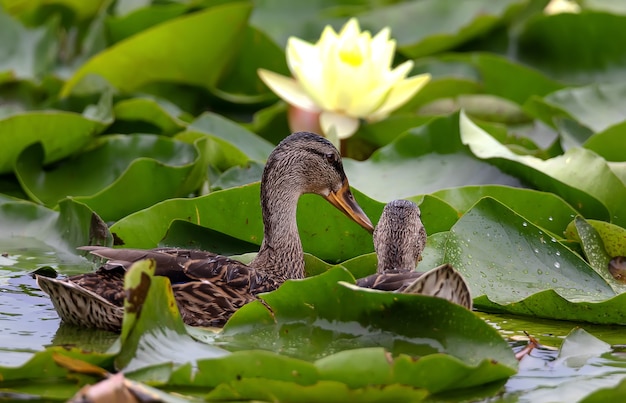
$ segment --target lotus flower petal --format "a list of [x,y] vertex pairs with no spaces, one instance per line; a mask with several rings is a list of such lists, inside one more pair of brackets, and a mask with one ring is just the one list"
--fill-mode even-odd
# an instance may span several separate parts
[[329,133],[333,127],[336,134],[339,139],[344,139],[353,135],[359,127],[359,119],[328,111],[323,111],[320,116],[320,125],[324,133]]
[[275,73],[264,69],[259,69],[258,74],[265,84],[269,87],[280,97],[288,103],[310,111],[319,111],[318,107],[311,99],[296,80]]
[[430,81],[430,74],[422,74],[402,81],[395,85],[391,90],[382,106],[369,116],[367,119],[373,121],[384,119],[393,111],[405,103],[411,98]]

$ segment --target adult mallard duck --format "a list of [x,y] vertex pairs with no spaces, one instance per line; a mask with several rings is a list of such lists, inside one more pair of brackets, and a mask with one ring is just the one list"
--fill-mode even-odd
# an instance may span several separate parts
[[329,141],[313,133],[299,132],[286,137],[269,155],[261,180],[261,204],[264,227],[264,237],[259,252],[249,265],[209,252],[168,248],[148,250],[120,249],[92,246],[78,248],[108,260],[98,271],[59,279],[37,276],[37,283],[51,298],[55,308],[64,322],[89,327],[117,330],[121,328],[124,294],[123,281],[125,270],[134,262],[149,258],[156,260],[156,274],[168,277],[183,319],[187,324],[197,326],[220,326],[240,307],[256,298],[256,294],[273,290],[286,280],[304,278],[304,257],[296,220],[298,198],[305,193],[319,194],[371,233],[373,226],[352,195],[339,152]]
[[357,285],[364,287],[383,290],[428,295],[443,298],[470,309],[472,308],[472,301],[469,288],[461,275],[449,264],[442,265],[425,273],[414,270],[417,263],[421,260],[421,256],[426,244],[427,235],[421,220],[421,213],[419,208],[415,203],[405,200],[394,200],[386,205],[374,232],[374,245],[378,258],[377,273],[357,280]]

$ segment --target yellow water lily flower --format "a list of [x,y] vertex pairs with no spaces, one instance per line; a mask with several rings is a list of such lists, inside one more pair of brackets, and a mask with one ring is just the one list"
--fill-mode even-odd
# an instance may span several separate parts
[[430,80],[430,75],[426,74],[406,78],[413,66],[413,61],[407,61],[392,69],[391,65],[395,51],[396,42],[390,38],[390,29],[386,27],[372,38],[369,31],[361,31],[357,19],[352,18],[344,26],[338,34],[328,25],[315,45],[295,37],[289,37],[286,53],[288,66],[294,78],[286,77],[260,68],[258,74],[266,85],[281,98],[294,107],[319,115],[319,125],[324,134],[334,133],[340,140],[352,136],[358,128],[360,119],[375,121],[386,118],[390,113],[405,103]]

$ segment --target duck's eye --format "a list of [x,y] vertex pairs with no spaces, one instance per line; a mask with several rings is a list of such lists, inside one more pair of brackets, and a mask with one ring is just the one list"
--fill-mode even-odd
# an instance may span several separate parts
[[332,153],[329,153],[325,154],[325,156],[326,160],[331,164],[333,164],[337,161],[337,157],[336,154]]

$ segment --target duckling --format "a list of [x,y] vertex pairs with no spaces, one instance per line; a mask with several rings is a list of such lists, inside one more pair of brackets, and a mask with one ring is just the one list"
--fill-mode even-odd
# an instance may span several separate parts
[[368,288],[390,291],[428,295],[443,298],[472,310],[472,301],[469,288],[460,273],[449,264],[442,265],[425,273],[414,271],[416,264],[421,260],[421,256],[426,244],[427,235],[421,220],[421,213],[419,208],[415,203],[405,200],[394,200],[386,205],[374,233],[374,245],[378,258],[377,273],[358,280],[357,285]]
[[255,299],[258,293],[274,290],[288,279],[299,279],[305,277],[304,256],[296,220],[298,198],[305,193],[317,193],[369,232],[374,231],[371,222],[352,195],[339,152],[328,140],[316,134],[305,132],[296,132],[279,143],[269,156],[261,180],[261,205],[264,228],[264,236],[259,252],[249,265],[210,252],[169,248],[160,248],[151,250],[121,249],[93,246],[78,248],[108,260],[97,272],[72,276],[61,280],[36,275],[39,287],[50,296],[54,306],[63,321],[82,326],[118,331],[122,326],[124,291],[123,283],[125,271],[136,261],[149,258],[156,260],[156,274],[168,277],[184,322],[193,326],[221,326],[238,308]]

